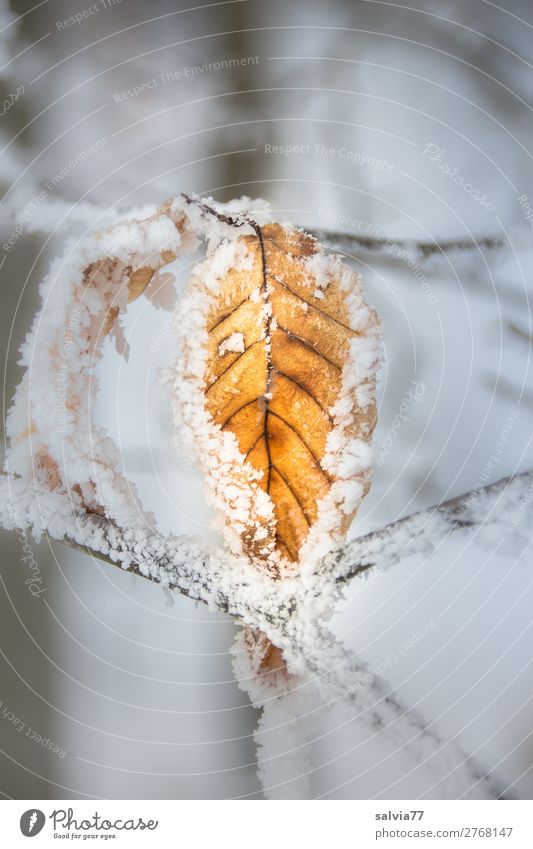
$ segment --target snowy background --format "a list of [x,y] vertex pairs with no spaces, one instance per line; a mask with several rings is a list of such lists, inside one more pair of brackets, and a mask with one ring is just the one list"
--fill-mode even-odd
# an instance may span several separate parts
[[[158,203],[181,191],[212,195],[222,201],[243,194],[268,199],[277,217],[297,225],[426,242],[494,236],[505,243],[499,251],[457,251],[414,263],[390,249],[384,257],[359,251],[351,260],[363,273],[368,300],[382,316],[385,348],[376,443],[378,460],[373,487],[351,532],[357,535],[427,506],[533,465],[530,296],[533,292],[533,171],[531,144],[533,97],[533,11],[527,0],[396,3],[365,0],[327,3],[238,0],[189,8],[185,3],[102,0],[96,4],[51,0],[34,7],[0,4],[0,62],[3,102],[0,130],[2,325],[5,407],[21,377],[17,353],[38,304],[37,284],[69,234],[77,236],[129,205]],[[170,601],[159,588],[53,543],[31,544],[47,589],[41,598],[30,597],[17,534],[2,534],[0,609],[0,701],[19,721],[0,721],[0,792],[14,798],[261,798],[251,734],[258,717],[234,682],[228,652],[236,631],[232,621],[180,598]],[[490,536],[458,534],[428,558],[412,558],[350,592],[335,618],[336,633],[395,685],[406,703],[418,707],[446,737],[456,739],[525,799],[533,793],[531,557]],[[109,351],[100,368],[103,384],[97,414],[120,445],[126,471],[165,531],[193,533],[216,542],[199,477],[188,457],[172,450],[169,409],[162,389],[154,384],[158,368],[172,361],[173,343],[166,316],[144,300],[133,303],[126,324],[132,354],[127,365]],[[333,798],[440,796],[423,773],[375,739],[369,741],[347,709],[337,706],[319,723],[311,749],[313,796]],[[61,748],[56,755],[25,734],[29,727]],[[182,288],[190,268],[183,262],[176,272]]]

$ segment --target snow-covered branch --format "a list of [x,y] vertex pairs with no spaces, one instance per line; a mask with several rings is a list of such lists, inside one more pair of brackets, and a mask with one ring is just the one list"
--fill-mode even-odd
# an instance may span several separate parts
[[[300,596],[304,597],[306,584],[296,578],[276,581],[251,569],[247,562],[187,537],[163,537],[150,526],[122,529],[112,521],[98,514],[78,511],[66,496],[58,492],[39,497],[26,481],[4,477],[0,490],[0,523],[8,529],[28,528],[38,535],[43,532],[69,546],[82,549],[94,557],[120,567],[178,592],[271,633],[274,621],[281,627],[289,620]],[[359,538],[350,541],[324,558],[315,573],[335,581],[338,587],[377,565],[384,570],[409,555],[430,552],[449,533],[459,529],[479,529],[488,525],[498,526],[503,534],[520,534],[519,528],[533,504],[533,471],[508,477],[399,520]],[[36,511],[40,518],[40,526],[35,525]]]
[[428,722],[420,712],[408,707],[385,679],[369,671],[368,665],[358,656],[350,652],[325,627],[315,626],[313,641],[316,649],[304,658],[308,674],[318,680],[330,699],[339,699],[358,711],[358,718],[367,728],[369,734],[387,740],[393,749],[404,752],[415,765],[424,765],[440,792],[452,798],[461,798],[479,787],[485,798],[513,798],[502,782],[483,767],[475,758],[466,753],[457,739],[449,741],[442,737],[434,722]]
[[[505,240],[493,234],[489,234],[471,239],[458,237],[444,240],[432,240],[396,239],[370,226],[368,233],[355,233],[311,227],[305,227],[325,248],[351,255],[362,253],[396,259],[408,257],[419,263],[441,255],[481,253],[505,248]],[[46,215],[38,216],[25,225],[25,232],[57,233],[71,230],[81,223],[89,228],[107,226],[122,220],[127,216],[145,217],[155,212],[154,205],[147,205],[141,208],[124,210],[107,208],[88,201],[72,203],[61,198],[48,200],[46,204]],[[219,209],[182,193],[182,197],[191,205],[196,205],[206,216],[214,218],[230,227],[241,227],[250,223],[252,214],[254,219],[260,220],[265,211],[259,202],[253,202],[245,198],[242,203],[218,204]],[[6,203],[3,213],[5,219],[17,223],[23,203],[18,198],[16,203]],[[226,213],[219,210],[231,210]]]
[[342,232],[310,228],[309,232],[325,247],[331,250],[344,252],[350,255],[361,251],[382,256],[394,257],[409,256],[419,262],[441,254],[481,252],[503,248],[505,244],[504,240],[494,235],[489,235],[473,239],[465,239],[457,238],[439,241],[421,241],[405,239],[396,239],[389,237],[385,234],[372,235]]
[[24,479],[3,476],[0,482],[0,524],[8,530],[31,531],[38,540],[44,532],[50,538],[85,552],[89,555],[159,584],[171,591],[176,591],[194,600],[203,602],[214,610],[234,616],[254,627],[271,631],[275,621],[277,630],[283,627],[283,620],[291,614],[291,581],[278,582],[252,569],[248,562],[210,547],[195,539],[187,537],[163,537],[149,525],[121,528],[112,520],[93,512],[81,512],[68,495],[58,492],[39,492]]
[[520,535],[520,526],[525,523],[527,511],[531,511],[533,503],[533,470],[504,478],[497,482],[484,487],[478,485],[472,491],[401,519],[375,531],[351,541],[326,557],[319,566],[322,574],[334,574],[339,583],[344,583],[379,564],[381,569],[385,569],[402,559],[413,554],[431,552],[448,533],[460,529],[479,529],[488,525],[498,526],[502,535]]
[[[238,675],[240,686],[249,691],[253,702],[266,709],[265,720],[258,733],[277,726],[277,712],[271,707],[289,700],[295,711],[294,723],[301,731],[304,752],[307,725],[312,716],[339,699],[353,708],[370,735],[379,736],[397,750],[403,750],[414,765],[428,769],[434,783],[453,799],[479,790],[488,798],[507,797],[505,787],[464,751],[458,742],[447,742],[422,716],[406,707],[386,682],[368,672],[366,665],[335,640],[325,626],[327,611],[342,585],[376,564],[385,569],[407,554],[432,550],[448,533],[461,529],[475,530],[490,524],[517,534],[533,501],[533,471],[504,479],[401,520],[343,546],[322,561],[319,572],[278,581],[253,569],[246,561],[212,549],[191,538],[163,537],[148,525],[124,530],[103,516],[75,508],[67,495],[56,492],[38,493],[28,481],[5,476],[0,483],[0,523],[9,529],[31,529],[37,537],[44,531],[51,537],[207,605],[212,609],[234,616],[239,622],[262,633],[282,650],[293,675],[276,683],[252,670]],[[265,787],[270,786],[270,765],[277,762],[262,746],[261,767]],[[272,794],[285,792],[283,785],[272,785]]]

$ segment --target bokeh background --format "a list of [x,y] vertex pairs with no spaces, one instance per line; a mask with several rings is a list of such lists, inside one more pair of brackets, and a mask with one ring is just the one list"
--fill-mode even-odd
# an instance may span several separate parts
[[[246,0],[198,4],[133,0],[47,0],[35,5],[3,0],[0,4],[0,70],[3,105],[0,124],[1,244],[20,226],[14,248],[0,251],[4,414],[20,376],[17,352],[39,303],[38,283],[68,236],[79,236],[127,207],[158,203],[181,191],[209,194],[222,201],[243,195],[268,199],[277,217],[303,226],[426,242],[494,237],[504,243],[498,250],[455,250],[414,264],[397,250],[351,252],[350,261],[363,272],[368,299],[382,316],[385,348],[374,484],[352,531],[355,535],[505,475],[533,467],[531,370],[532,212],[533,7],[526,1],[451,0],[294,2]],[[18,535],[1,532],[0,708],[19,722],[0,717],[0,792],[12,798],[261,798],[251,734],[258,716],[233,681],[229,651],[235,632],[234,622],[46,539],[31,546],[48,590],[38,599],[29,595]],[[443,735],[460,741],[522,798],[533,791],[531,588],[531,553],[480,533],[455,536],[430,557],[407,559],[392,571],[352,590],[334,620],[337,633],[373,666],[387,665],[387,676],[406,701],[426,713]],[[164,530],[196,534],[216,542],[197,471],[172,445],[168,404],[155,379],[159,368],[172,362],[173,342],[166,316],[137,301],[126,320],[132,356],[126,365],[109,352],[100,367],[103,385],[97,412],[121,446],[125,468]],[[312,747],[314,796],[330,798],[406,798],[440,794],[402,756],[366,737],[347,712],[336,706],[320,722]],[[55,755],[25,733],[29,727],[61,748]],[[185,262],[177,274],[182,287],[190,270]]]

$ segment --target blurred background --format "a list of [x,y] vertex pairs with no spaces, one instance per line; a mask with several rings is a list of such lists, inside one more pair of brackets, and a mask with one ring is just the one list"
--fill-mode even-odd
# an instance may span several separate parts
[[[131,0],[46,0],[36,5],[1,0],[0,13],[1,311],[4,415],[21,375],[17,351],[39,306],[38,283],[68,237],[79,237],[132,206],[157,204],[181,191],[211,195],[222,202],[243,195],[267,199],[276,217],[296,224],[372,237],[435,242],[495,238],[499,249],[455,250],[416,261],[390,245],[380,252],[349,250],[349,260],[363,273],[367,298],[383,317],[384,351],[374,484],[351,533],[357,534],[532,465],[531,327],[533,194],[532,133],[533,83],[533,7],[525,0],[495,2],[344,0],[330,2],[235,0],[208,4]],[[2,532],[0,604],[0,792],[7,798],[261,798],[251,735],[258,716],[233,681],[229,648],[236,633],[233,622],[96,561],[52,542],[30,543],[47,592],[32,598],[18,535]],[[429,558],[406,560],[389,573],[352,590],[335,617],[335,631],[373,666],[387,664],[387,675],[403,697],[497,773],[522,798],[533,791],[531,588],[531,554],[481,535],[454,537]],[[159,368],[172,362],[173,342],[166,315],[137,300],[127,316],[127,333],[133,355],[126,365],[109,351],[102,363],[97,415],[120,444],[126,470],[164,530],[216,539],[195,468],[171,444],[170,412],[162,389],[154,383]],[[427,792],[426,783],[401,755],[370,741],[347,713],[336,707],[322,720],[312,746],[312,795],[331,798],[411,798]],[[182,288],[191,267],[184,263],[175,273]]]

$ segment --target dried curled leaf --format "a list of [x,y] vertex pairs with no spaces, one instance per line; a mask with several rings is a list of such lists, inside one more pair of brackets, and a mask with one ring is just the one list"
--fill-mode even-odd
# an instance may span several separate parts
[[271,224],[254,228],[256,233],[223,243],[196,270],[177,321],[180,348],[175,385],[176,415],[207,470],[212,500],[226,515],[226,532],[233,549],[279,573],[300,560],[316,559],[343,535],[369,485],[370,457],[368,446],[375,420],[374,390],[378,356],[378,325],[375,315],[362,300],[357,276],[337,258],[324,255],[313,238],[291,228]]
[[40,494],[59,489],[68,492],[74,507],[108,517],[122,527],[133,527],[146,520],[146,514],[132,482],[126,479],[118,447],[108,433],[93,420],[93,406],[99,383],[95,363],[102,355],[105,338],[113,336],[118,353],[127,353],[127,343],[121,324],[121,318],[130,302],[143,295],[160,307],[172,301],[173,287],[167,286],[159,271],[175,258],[195,250],[205,222],[199,209],[182,197],[170,200],[143,218],[135,217],[117,222],[105,230],[90,233],[75,245],[68,244],[62,258],[56,260],[41,285],[43,303],[22,348],[22,361],[26,368],[7,418],[6,429],[9,440],[9,465],[12,473],[33,481]]

